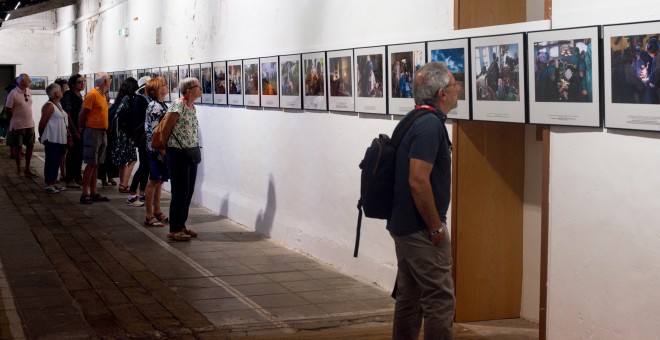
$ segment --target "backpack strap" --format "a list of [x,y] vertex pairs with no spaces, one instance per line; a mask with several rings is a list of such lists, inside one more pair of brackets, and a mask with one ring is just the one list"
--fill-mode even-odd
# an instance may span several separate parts
[[435,112],[426,108],[417,108],[408,113],[399,123],[395,128],[391,138],[392,144],[397,149],[403,138],[407,132],[418,118],[428,113],[435,113]]

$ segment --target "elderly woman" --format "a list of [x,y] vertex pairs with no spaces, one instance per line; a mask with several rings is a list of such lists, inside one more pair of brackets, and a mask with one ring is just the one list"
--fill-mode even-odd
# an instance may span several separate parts
[[168,237],[176,241],[189,241],[191,237],[196,237],[196,233],[185,226],[196,181],[197,164],[189,160],[186,148],[199,148],[198,125],[196,114],[196,109],[193,103],[203,95],[197,78],[186,78],[179,83],[180,98],[173,102],[164,117],[165,121],[162,136],[163,142],[166,146],[167,163],[170,170],[171,190],[170,217],[169,216],[170,230]]
[[56,184],[59,166],[66,147],[67,139],[67,132],[68,116],[61,106],[60,101],[62,97],[61,87],[54,83],[49,85],[46,89],[49,101],[44,104],[42,108],[42,113],[38,128],[41,143],[45,145],[45,155],[44,176],[47,187],[45,189],[47,193],[57,193],[66,189]]
[[153,133],[167,111],[167,106],[164,101],[169,92],[168,87],[163,77],[158,77],[148,81],[146,85],[146,93],[152,100],[147,107],[144,127],[149,161],[149,179],[145,189],[146,213],[145,225],[159,227],[164,225],[163,223],[168,221],[168,217],[162,212],[160,204],[161,190],[163,182],[168,181],[169,177],[165,154],[165,150],[158,150],[152,147],[152,139]]

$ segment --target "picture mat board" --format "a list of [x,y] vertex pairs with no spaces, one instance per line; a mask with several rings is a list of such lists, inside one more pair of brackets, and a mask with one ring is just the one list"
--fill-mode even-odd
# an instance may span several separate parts
[[[470,88],[469,86],[471,78],[470,65],[471,65],[469,51],[469,39],[458,39],[456,40],[435,41],[427,43],[427,53],[428,61],[440,61],[445,63],[454,76],[457,84],[461,84],[461,69],[462,71],[462,87],[458,86],[456,90],[459,91],[459,99],[457,102],[457,107],[451,110],[447,114],[447,118],[469,120],[470,118]],[[442,60],[434,60],[441,50],[443,57]],[[462,96],[460,93],[462,90]]]
[[[477,120],[507,122],[526,123],[525,110],[525,92],[524,47],[524,33],[506,35],[477,38],[471,38],[471,61],[473,64],[473,80],[471,80],[472,95],[471,95],[473,115],[472,119]],[[481,51],[483,47],[498,47],[504,45],[512,45],[517,48],[518,58],[518,101],[479,100],[477,94],[477,88],[479,81],[475,76],[480,73],[480,69],[477,65],[477,51]],[[522,57],[523,62],[519,61]],[[491,57],[489,54],[489,61]]]
[[244,102],[243,97],[243,87],[242,80],[243,76],[242,65],[242,60],[237,60],[233,61],[227,61],[227,72],[228,86],[227,90],[228,94],[228,103],[231,105],[243,105]]
[[[353,59],[353,49],[348,50],[328,51],[327,54],[326,87],[328,91],[328,106],[330,111],[355,111],[355,102],[354,98],[355,94],[354,82]],[[338,81],[333,83],[336,76]],[[339,66],[343,69],[338,69]]]
[[226,62],[215,62],[212,64],[213,68],[213,104],[227,105],[227,73]]
[[[260,58],[260,80],[259,82],[261,98],[261,107],[280,107],[279,94],[279,68],[278,57],[268,57],[266,58]],[[268,80],[269,84],[268,88],[264,88],[264,80]]]
[[[414,108],[414,100],[412,97],[412,85],[414,78],[414,74],[417,69],[425,64],[426,60],[425,54],[426,50],[425,43],[411,43],[413,44],[395,45],[391,45],[387,47],[388,55],[388,67],[390,75],[388,79],[388,98],[389,114],[404,115]],[[409,72],[409,79],[403,84],[400,81],[405,72]],[[403,70],[395,67],[395,63],[402,64],[403,59],[407,59]],[[408,61],[407,58],[412,58],[412,61]],[[408,98],[408,90],[410,94]]]
[[[355,111],[359,112],[383,114],[387,114],[387,103],[386,82],[389,78],[388,77],[386,58],[386,46],[377,47],[354,49],[354,74],[355,84],[354,88],[355,98]],[[363,70],[366,66],[361,63],[361,59],[366,59],[366,56],[375,56],[374,58],[370,57],[373,67],[373,71],[368,68]],[[367,96],[360,96],[361,91],[365,90],[371,93],[378,93],[374,89],[376,83],[379,88],[380,94],[373,97]],[[374,72],[373,79],[369,74]],[[376,74],[380,74],[380,78]]]
[[[660,104],[622,103],[613,103],[612,46],[612,37],[647,35],[660,35],[660,22],[648,22],[646,23],[605,26],[603,34],[604,76],[605,127],[656,131],[660,131]],[[646,46],[642,46],[642,50],[646,51]],[[648,41],[644,39],[644,45]]]
[[[302,69],[301,54],[296,54],[294,55],[280,56],[279,60],[280,86],[280,107],[294,109],[302,109],[302,79],[301,77],[303,73]],[[293,79],[288,79],[290,77]]]
[[[302,55],[303,79],[303,107],[306,109],[323,110],[327,110],[327,92],[325,86],[326,69],[325,64],[327,61],[325,52],[317,52],[313,53],[307,53]],[[309,83],[313,69],[317,73],[322,73],[317,83],[319,86]],[[308,80],[308,73],[310,73],[310,76]],[[313,68],[309,68],[311,64]]]
[[[546,124],[597,127],[601,126],[600,94],[599,87],[600,81],[599,72],[600,68],[599,57],[599,27],[586,27],[582,28],[536,32],[528,33],[527,53],[529,94],[529,122],[535,124]],[[564,42],[587,39],[591,39],[590,46],[583,47],[591,50],[590,52],[585,50],[585,54],[591,54],[591,65],[586,65],[586,72],[591,72],[591,102],[572,102],[564,101],[560,102],[540,101],[537,95],[542,96],[537,92],[536,77],[537,43],[546,42]],[[561,58],[557,49],[557,56],[553,50],[550,54],[550,59]],[[578,70],[575,70],[571,77],[579,77]],[[578,46],[569,45],[571,49]],[[585,74],[585,81],[589,75]]]
[[211,63],[204,63],[200,65],[200,76],[199,81],[202,88],[202,96],[201,100],[203,104],[213,104],[213,72]]
[[244,106],[260,106],[259,85],[259,58],[253,59],[243,59],[243,67],[244,99]]

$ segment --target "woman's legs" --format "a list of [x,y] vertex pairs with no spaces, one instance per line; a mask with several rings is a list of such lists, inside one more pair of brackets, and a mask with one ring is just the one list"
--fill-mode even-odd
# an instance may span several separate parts
[[154,209],[155,199],[155,190],[158,185],[158,181],[150,179],[147,184],[145,191],[146,215],[147,219],[154,217],[154,213],[156,210]]
[[48,141],[44,141],[45,151],[45,155],[46,157],[44,165],[44,177],[45,181],[48,186],[52,185],[56,183],[58,171],[60,163],[62,149],[62,144],[52,143]]

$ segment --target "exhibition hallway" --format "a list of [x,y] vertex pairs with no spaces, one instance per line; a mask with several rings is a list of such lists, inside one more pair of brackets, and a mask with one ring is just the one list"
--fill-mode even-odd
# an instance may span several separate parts
[[[189,227],[200,234],[190,242],[172,242],[167,240],[168,228],[144,227],[144,209],[125,205],[125,196],[114,187],[100,187],[99,192],[111,198],[110,203],[78,204],[80,189],[72,189],[56,194],[46,194],[42,173],[44,153],[38,144],[32,165],[41,175],[37,178],[19,177],[5,147],[0,154],[0,339],[47,338],[68,339],[85,338],[278,339],[389,339],[393,302],[387,291],[344,275],[336,269],[289,249],[262,235],[197,206],[192,206]],[[519,319],[457,325],[454,330],[457,339],[538,339],[537,326]],[[163,193],[164,212],[169,204],[169,194]]]

